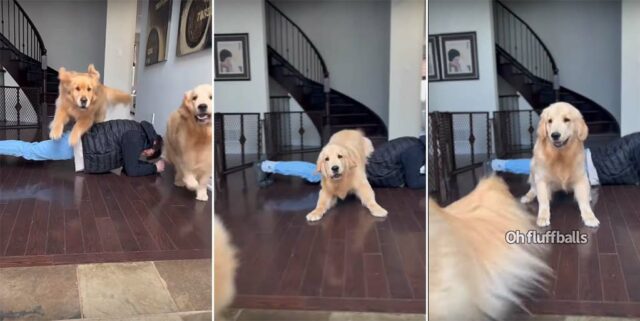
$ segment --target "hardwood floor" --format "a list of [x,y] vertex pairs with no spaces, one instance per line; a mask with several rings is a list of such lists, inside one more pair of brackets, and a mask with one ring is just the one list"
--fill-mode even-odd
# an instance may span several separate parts
[[[196,202],[194,193],[173,186],[173,174],[171,169],[159,176],[137,177],[118,176],[114,174],[92,175],[74,173],[73,161],[34,162],[0,155],[0,267],[152,260],[211,258],[211,202]],[[0,133],[0,139],[13,139],[12,134]]]
[[[546,293],[540,293],[525,305],[534,314],[614,316],[640,317],[640,186],[604,186],[592,189],[592,207],[601,224],[597,229],[585,227],[581,220],[578,207],[571,194],[556,193],[551,204],[551,230],[558,230],[565,234],[576,230],[588,235],[588,243],[580,245],[554,244],[548,261],[555,273],[555,277],[551,282]],[[471,172],[463,174],[452,183],[448,203],[465,195],[472,189],[483,174],[482,168],[475,170],[475,175]],[[512,193],[517,197],[524,195],[529,188],[524,175],[501,174],[509,185]],[[537,212],[537,202],[527,207],[532,216]]]
[[[377,201],[390,212],[386,219],[375,219],[354,196],[340,202],[318,223],[308,223],[304,216],[315,207],[320,185],[306,183],[297,178],[276,176],[274,184],[264,189],[258,188],[253,167],[242,171],[230,174],[217,185],[215,210],[225,223],[240,254],[240,266],[237,277],[237,295],[234,308],[261,308],[317,310],[339,310],[420,313],[425,312],[425,223],[425,190],[395,189],[375,188]],[[306,159],[315,161],[313,154]]]

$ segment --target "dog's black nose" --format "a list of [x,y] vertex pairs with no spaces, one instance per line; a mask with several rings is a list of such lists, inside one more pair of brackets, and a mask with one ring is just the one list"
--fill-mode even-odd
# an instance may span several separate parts
[[201,104],[197,106],[198,110],[198,111],[202,112],[206,112],[208,107],[206,104]]
[[335,165],[331,167],[331,170],[334,172],[338,172],[339,168],[339,167]]
[[561,136],[561,134],[557,132],[553,132],[551,135],[552,139],[555,140],[559,140]]
[[88,100],[86,97],[82,97],[80,100],[81,104],[86,105],[86,104]]

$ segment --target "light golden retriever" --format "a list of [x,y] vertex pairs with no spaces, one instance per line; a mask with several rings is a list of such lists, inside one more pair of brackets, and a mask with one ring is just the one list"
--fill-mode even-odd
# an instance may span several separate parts
[[95,122],[100,122],[104,121],[109,105],[121,104],[131,104],[132,98],[130,94],[102,85],[100,81],[100,74],[95,68],[93,64],[88,66],[88,73],[83,73],[68,71],[63,67],[58,70],[60,83],[59,88],[59,96],[56,101],[56,108],[54,118],[50,126],[50,138],[56,140],[62,136],[64,127],[72,117],[76,121],[69,138],[69,144],[73,146],[77,144],[83,134],[89,130]]
[[551,270],[543,259],[549,249],[544,245],[523,242],[508,244],[507,234],[519,231],[525,234],[536,230],[532,218],[511,194],[503,180],[494,176],[483,180],[479,184],[470,194],[445,208],[441,208],[433,200],[429,199],[429,232],[428,236],[429,258],[428,271],[429,275],[428,288],[429,293],[428,308],[429,320],[439,321],[480,320],[502,320],[514,305],[520,305],[522,297],[531,294],[532,290],[543,287],[551,274]]
[[521,200],[524,204],[530,202],[537,197],[539,207],[537,221],[538,226],[550,226],[550,202],[553,192],[558,190],[573,191],[580,210],[582,219],[587,227],[597,227],[599,223],[590,206],[590,184],[585,170],[584,143],[588,135],[588,128],[580,112],[569,103],[560,102],[555,103],[544,109],[541,115],[537,131],[537,139],[533,151],[529,181],[531,188]]
[[211,121],[212,111],[212,86],[208,84],[203,84],[185,93],[182,105],[174,112],[170,116],[167,127],[166,159],[175,166],[176,172],[174,182],[175,186],[186,186],[189,190],[196,191],[196,199],[202,201],[208,201],[207,185],[212,173],[212,160],[211,156],[212,148],[212,125]]
[[214,319],[221,317],[219,314],[230,305],[233,300],[235,293],[235,277],[238,264],[236,254],[236,250],[233,246],[228,232],[215,214],[214,217],[214,253],[215,257],[214,264]]
[[328,209],[335,205],[337,198],[344,199],[349,193],[354,193],[369,210],[374,217],[385,217],[388,212],[376,202],[374,193],[367,179],[365,168],[368,158],[373,151],[373,146],[370,140],[364,136],[362,132],[357,130],[343,130],[333,134],[328,143],[321,151],[317,160],[317,170],[322,176],[319,198],[315,209],[306,215],[307,221],[316,221],[321,219]]

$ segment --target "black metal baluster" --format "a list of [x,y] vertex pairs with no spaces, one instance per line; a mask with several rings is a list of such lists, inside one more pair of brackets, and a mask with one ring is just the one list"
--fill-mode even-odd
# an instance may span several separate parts
[[299,120],[300,126],[298,132],[300,136],[300,148],[301,154],[302,156],[302,151],[304,150],[304,146],[303,142],[304,138],[304,134],[303,117],[303,113],[305,112],[300,112],[299,115]]
[[239,141],[241,145],[241,164],[245,164],[245,147],[246,139],[244,133],[244,114],[240,114],[240,136]]

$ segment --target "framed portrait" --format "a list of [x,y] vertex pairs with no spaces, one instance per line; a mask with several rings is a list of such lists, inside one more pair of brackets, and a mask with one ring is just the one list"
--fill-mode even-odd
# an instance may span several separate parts
[[145,64],[146,66],[155,64],[167,60],[167,48],[169,40],[168,36],[172,7],[172,0],[150,0],[149,3],[147,25],[147,39],[145,53]]
[[212,13],[211,0],[181,0],[180,15],[177,48],[177,56],[181,56],[211,48]]
[[428,77],[429,81],[436,81],[441,80],[440,63],[437,36],[429,36],[428,39],[427,57],[428,61],[427,69],[428,73]]
[[215,68],[215,80],[250,80],[249,45],[249,37],[247,32],[242,34],[216,34],[214,38]]
[[442,80],[468,80],[479,79],[477,56],[477,41],[475,32],[464,32],[466,33],[444,34],[439,35],[440,62],[442,74]]

